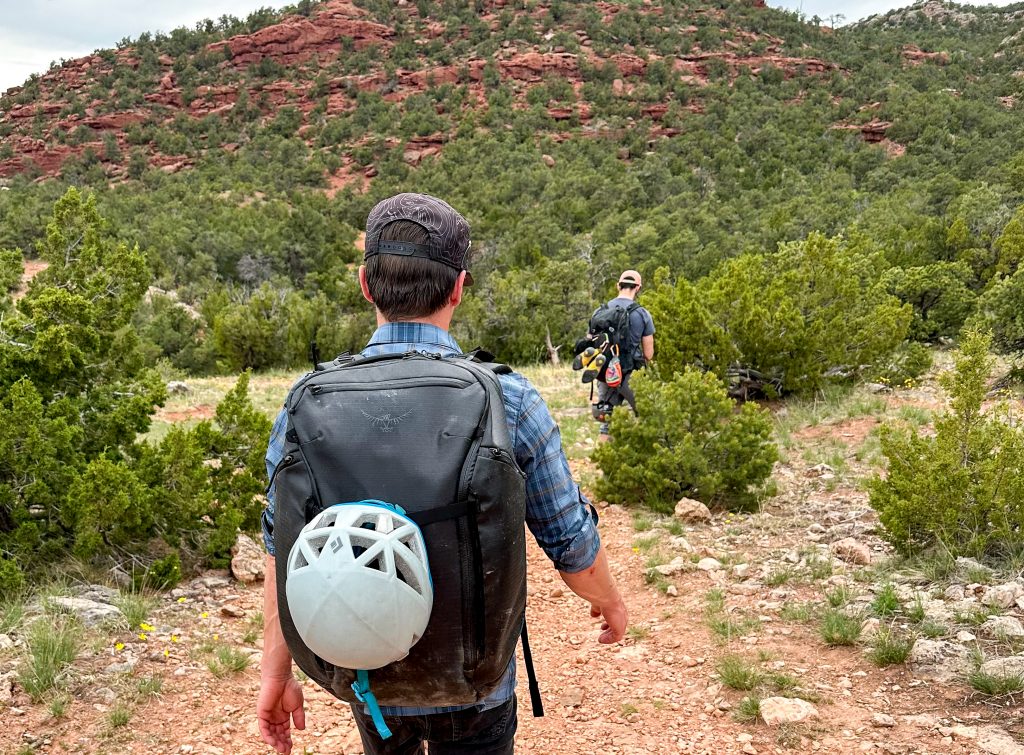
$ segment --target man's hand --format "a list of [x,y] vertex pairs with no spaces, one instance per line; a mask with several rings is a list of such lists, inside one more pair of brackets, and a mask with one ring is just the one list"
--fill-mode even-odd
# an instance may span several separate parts
[[303,730],[305,726],[303,704],[303,695],[301,684],[293,677],[282,679],[262,679],[257,706],[257,713],[262,739],[279,753],[286,755],[291,752],[292,744],[290,725],[293,721],[297,730]]
[[624,636],[628,621],[628,614],[626,606],[621,599],[603,607],[592,603],[591,610],[591,618],[597,618],[603,616],[604,620],[601,626],[603,631],[599,638],[599,642],[603,644],[610,644],[620,641]]

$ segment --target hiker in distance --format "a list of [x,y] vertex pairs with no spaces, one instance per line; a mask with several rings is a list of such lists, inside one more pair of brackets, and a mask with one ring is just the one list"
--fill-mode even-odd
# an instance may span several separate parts
[[481,354],[465,354],[447,331],[469,284],[469,223],[443,200],[420,194],[401,194],[381,201],[367,216],[364,263],[358,272],[363,295],[376,309],[378,327],[363,353],[322,365],[296,383],[274,425],[266,457],[270,482],[263,525],[268,554],[264,602],[265,632],[257,713],[262,738],[282,754],[292,751],[291,725],[304,729],[303,689],[292,673],[292,660],[313,680],[350,704],[366,753],[429,753],[512,753],[517,720],[515,648],[521,633],[535,716],[540,702],[525,631],[525,523],[570,590],[589,603],[591,619],[602,618],[600,643],[619,642],[627,627],[627,609],[613,579],[598,535],[596,512],[572,479],[558,429],[543,399],[525,378]]
[[600,440],[608,441],[608,421],[614,408],[625,402],[636,413],[635,395],[629,384],[630,377],[635,370],[643,368],[654,356],[654,339],[655,327],[650,313],[636,301],[642,286],[641,274],[634,270],[626,270],[619,276],[617,296],[599,307],[590,318],[587,338],[578,344],[576,369],[584,368],[583,382],[597,382],[597,401],[591,405],[594,418],[600,422]]

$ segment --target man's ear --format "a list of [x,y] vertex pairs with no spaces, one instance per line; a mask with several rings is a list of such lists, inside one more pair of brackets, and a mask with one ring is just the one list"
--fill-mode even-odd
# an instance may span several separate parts
[[458,306],[462,300],[464,291],[465,279],[467,274],[465,270],[460,272],[453,288],[449,301],[453,308]]
[[370,303],[375,303],[369,291],[366,279],[366,265],[360,265],[358,272],[359,283],[363,297]]

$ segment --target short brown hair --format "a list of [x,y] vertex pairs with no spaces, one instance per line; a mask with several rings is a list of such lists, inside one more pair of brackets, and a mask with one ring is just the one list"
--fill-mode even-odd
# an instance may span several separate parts
[[[460,271],[433,260],[418,257],[388,254],[377,254],[367,258],[365,262],[367,287],[375,305],[388,321],[393,322],[426,317],[443,308],[450,298]],[[380,241],[399,241],[417,244],[428,244],[430,239],[425,229],[417,223],[405,220],[397,220],[385,226],[380,235]]]

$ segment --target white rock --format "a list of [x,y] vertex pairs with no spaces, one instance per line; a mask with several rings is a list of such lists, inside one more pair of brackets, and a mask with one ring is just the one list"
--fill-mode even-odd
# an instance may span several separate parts
[[966,643],[975,642],[977,638],[973,633],[966,631],[959,631],[956,636],[956,640],[959,642]]
[[871,720],[871,726],[878,728],[891,728],[896,726],[896,721],[892,716],[882,713],[874,713]]
[[678,597],[679,593],[675,585],[670,584],[666,589],[666,595],[670,597]]
[[671,546],[688,553],[696,552],[694,548],[685,537],[679,536],[671,537],[669,541]]
[[9,635],[5,634],[0,634],[0,651],[4,651],[13,648],[15,644],[13,639]]
[[867,641],[869,641],[877,636],[879,632],[881,624],[880,619],[873,617],[869,617],[862,623],[860,639]]
[[666,564],[661,564],[653,567],[652,571],[667,577],[676,575],[685,572],[692,571],[696,568],[694,564],[686,558],[681,557],[677,557]]
[[980,669],[982,673],[999,677],[1024,677],[1024,655],[1017,655],[1003,658],[998,658],[986,661],[981,665]]
[[835,476],[835,470],[829,465],[822,463],[808,469],[805,474],[806,477],[811,478],[833,479]]
[[265,574],[265,551],[253,539],[243,533],[239,533],[235,543],[231,550],[232,557],[231,562],[231,572],[236,579],[244,583],[251,583],[264,580]]
[[85,598],[67,597],[62,596],[49,599],[53,605],[68,613],[74,614],[87,626],[95,626],[106,621],[118,621],[123,615],[118,608],[112,605]]
[[833,555],[844,561],[860,565],[869,565],[871,562],[871,552],[867,545],[853,538],[845,538],[831,544],[830,549]]
[[1024,626],[1019,619],[1011,616],[991,616],[979,627],[979,631],[990,637],[999,638],[1019,638],[1024,637]]
[[1024,747],[1010,736],[1006,731],[997,726],[987,726],[979,728],[976,740],[976,744],[982,751],[991,755],[1024,755]]
[[770,697],[762,700],[760,704],[760,714],[765,723],[769,726],[798,723],[813,718],[818,718],[819,714],[815,706],[804,700],[796,698]]
[[943,595],[946,600],[955,601],[963,600],[965,596],[965,589],[963,585],[951,585],[944,590]]
[[10,704],[13,700],[13,692],[14,684],[17,674],[16,672],[8,672],[10,673],[0,675],[0,704]]
[[718,559],[707,557],[700,560],[697,564],[697,569],[699,570],[708,572],[720,570],[723,566],[721,562]]
[[701,502],[696,500],[684,497],[675,506],[674,514],[678,518],[688,522],[707,522],[711,520],[711,513],[707,506]]
[[750,570],[749,564],[738,564],[733,567],[732,572],[735,577],[739,579],[745,579],[749,576]]
[[971,668],[970,648],[944,640],[917,639],[908,656],[908,663],[915,673],[942,681],[951,681],[968,672]]
[[981,600],[984,605],[1006,609],[1014,606],[1018,598],[1024,596],[1024,587],[1015,582],[1012,582],[988,588]]

